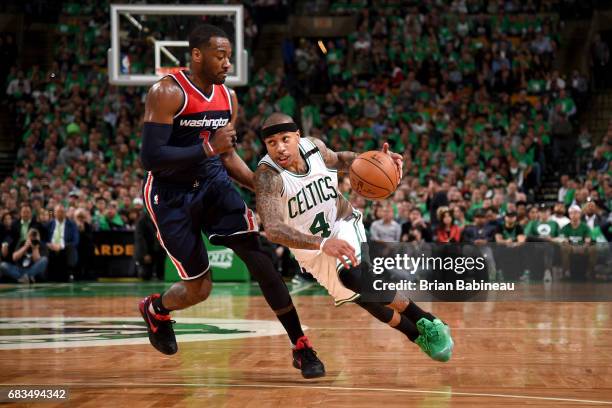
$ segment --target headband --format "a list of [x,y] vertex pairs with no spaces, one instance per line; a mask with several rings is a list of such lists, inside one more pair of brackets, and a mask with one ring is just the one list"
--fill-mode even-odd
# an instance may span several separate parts
[[293,122],[288,123],[283,123],[269,126],[261,129],[261,138],[263,139],[281,132],[294,132],[298,131],[298,126]]

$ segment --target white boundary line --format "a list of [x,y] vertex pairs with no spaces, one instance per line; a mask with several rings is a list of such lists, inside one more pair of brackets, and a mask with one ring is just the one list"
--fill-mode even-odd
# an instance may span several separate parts
[[[478,393],[446,391],[390,388],[357,387],[330,386],[295,384],[297,385],[275,384],[237,384],[197,383],[157,383],[152,382],[148,383],[74,383],[52,384],[53,387],[93,387],[102,388],[107,387],[111,388],[120,387],[140,388],[163,387],[210,388],[257,388],[280,389],[304,389],[338,391],[363,391],[392,393],[415,394],[427,394],[442,395],[451,397],[455,396],[472,397],[486,397],[512,399],[523,399],[541,401],[552,401],[608,405],[612,405],[612,401],[576,399],[574,398],[550,397],[510,394]],[[12,384],[0,383],[0,387],[9,387],[24,386],[24,384]],[[26,384],[30,387],[35,386],[47,386],[50,384]]]

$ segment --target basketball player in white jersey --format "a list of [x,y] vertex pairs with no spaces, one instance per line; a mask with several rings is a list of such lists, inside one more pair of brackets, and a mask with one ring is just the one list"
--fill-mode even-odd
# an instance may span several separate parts
[[[403,300],[397,292],[391,303],[379,302],[365,302],[360,297],[362,282],[360,266],[361,256],[360,249],[366,238],[361,214],[338,192],[337,172],[346,173],[357,154],[352,152],[334,152],[327,148],[323,142],[314,138],[302,138],[298,129],[292,118],[281,113],[274,113],[263,123],[261,136],[268,153],[260,162],[255,173],[255,187],[258,212],[264,225],[265,233],[269,240],[290,248],[300,265],[315,277],[319,283],[325,287],[338,305],[348,302],[353,302],[365,309],[376,318],[403,333],[433,359],[439,361],[448,361],[452,355],[453,343],[448,326],[431,314],[422,310],[414,302]],[[389,151],[386,142],[382,150],[393,158],[401,173],[401,155]]]

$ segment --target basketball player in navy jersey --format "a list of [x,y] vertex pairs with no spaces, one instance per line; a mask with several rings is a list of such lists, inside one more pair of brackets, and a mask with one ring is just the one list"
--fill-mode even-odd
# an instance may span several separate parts
[[212,289],[211,271],[205,246],[200,234],[205,233],[213,244],[228,246],[245,262],[250,272],[258,282],[265,298],[286,330],[293,345],[293,365],[301,370],[304,377],[313,378],[325,375],[324,367],[301,329],[300,321],[287,288],[270,260],[260,248],[259,236],[253,213],[245,204],[231,182],[230,177],[249,189],[254,189],[252,172],[235,152],[236,132],[231,121],[237,109],[237,99],[224,84],[230,67],[231,44],[225,31],[210,25],[200,25],[189,36],[189,46],[191,53],[190,71],[183,71],[166,76],[151,87],[146,98],[141,158],[143,166],[147,172],[143,190],[144,202],[157,231],[157,238],[176,268],[181,279],[162,294],[152,294],[139,302],[139,309],[147,325],[150,343],[163,354],[175,354],[178,349],[170,315],[171,311],[186,308],[206,300]]

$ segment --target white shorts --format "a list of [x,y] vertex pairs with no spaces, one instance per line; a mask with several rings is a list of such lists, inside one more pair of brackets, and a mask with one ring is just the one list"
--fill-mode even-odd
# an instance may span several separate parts
[[[311,256],[301,256],[298,260],[301,267],[314,276],[317,280],[328,292],[334,299],[336,306],[356,300],[360,295],[345,287],[341,282],[338,276],[338,272],[343,266],[341,262],[336,258],[325,254],[321,251],[312,251]],[[362,214],[357,210],[353,210],[353,216],[348,220],[339,220],[334,223],[330,237],[342,239],[348,242],[355,250],[355,254],[358,261],[361,262],[361,244],[367,242],[365,231],[362,220]],[[347,259],[347,263],[351,265],[351,261]]]

